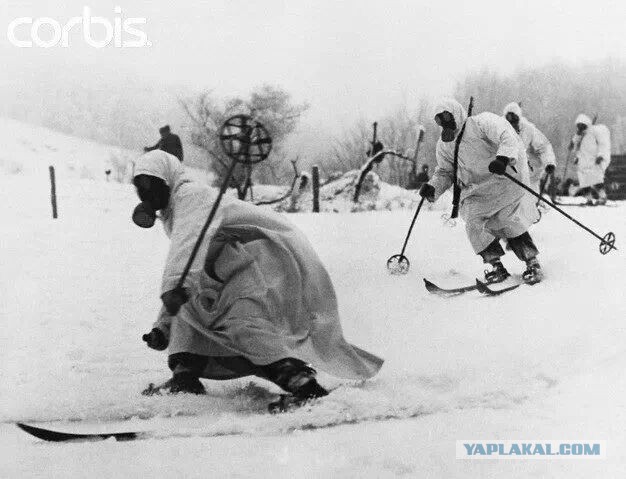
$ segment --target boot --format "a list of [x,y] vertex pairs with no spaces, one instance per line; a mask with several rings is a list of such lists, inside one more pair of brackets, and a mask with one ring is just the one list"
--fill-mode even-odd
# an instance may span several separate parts
[[269,366],[271,370],[268,378],[285,390],[292,394],[282,395],[278,400],[269,404],[268,408],[269,412],[273,413],[284,412],[298,407],[313,399],[328,395],[328,391],[319,384],[316,379],[316,371],[299,360],[289,358]]
[[490,284],[495,283],[499,283],[507,279],[510,275],[506,269],[500,261],[497,260],[491,263],[492,269],[493,270],[489,271],[485,270],[485,279],[486,283]]
[[298,390],[290,395],[281,395],[279,399],[269,404],[268,407],[269,412],[273,414],[289,411],[299,407],[314,399],[328,395],[328,391],[319,384],[316,379],[313,378]]
[[187,393],[201,395],[206,394],[206,390],[198,378],[188,372],[184,372],[180,373],[175,373],[171,379],[160,385],[156,386],[152,383],[142,392],[142,395],[149,396],[155,395]]
[[532,258],[527,261],[527,268],[522,275],[523,280],[527,283],[532,285],[540,282],[543,278],[543,272],[541,266],[536,258]]

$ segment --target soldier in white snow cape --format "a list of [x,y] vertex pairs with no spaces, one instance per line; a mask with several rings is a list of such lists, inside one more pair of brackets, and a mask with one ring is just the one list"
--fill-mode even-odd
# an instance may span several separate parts
[[506,171],[524,184],[529,182],[528,165],[523,144],[511,125],[503,118],[492,113],[486,112],[469,117],[461,104],[452,99],[444,99],[435,108],[435,121],[443,129],[436,147],[437,167],[429,183],[423,184],[419,194],[432,202],[453,185],[455,143],[464,123],[466,127],[458,148],[458,183],[461,190],[460,213],[465,222],[467,234],[474,250],[493,269],[485,272],[485,280],[490,283],[503,281],[510,275],[499,259],[505,254],[498,240],[506,239],[517,257],[526,263],[526,270],[522,275],[527,282],[539,282],[542,278],[542,272],[537,258],[538,250],[528,232],[529,227],[538,219],[538,211],[530,194],[501,175]]
[[577,131],[572,140],[571,145],[575,153],[579,183],[580,188],[586,193],[587,204],[592,205],[595,196],[599,205],[606,204],[607,196],[604,184],[605,172],[611,161],[611,154],[610,133],[606,125],[594,124],[586,114],[580,114],[576,119],[576,125]]
[[279,410],[312,398],[326,395],[327,391],[317,383],[315,371],[309,364],[337,377],[358,380],[370,378],[378,372],[383,362],[380,358],[346,342],[342,332],[335,293],[331,280],[321,261],[304,235],[281,215],[238,200],[225,199],[205,237],[182,288],[176,287],[216,196],[210,187],[188,180],[178,159],[162,151],[153,151],[136,159],[133,178],[141,202],[134,211],[133,219],[139,226],[150,227],[159,217],[171,242],[162,281],[163,306],[153,329],[143,337],[151,348],[161,350],[168,348],[169,364],[174,376],[163,385],[145,390],[147,394],[162,391],[204,393],[204,387],[198,378],[225,379],[254,375],[270,380],[291,394],[274,405]]
[[529,169],[530,186],[537,192],[539,192],[539,185],[542,173],[553,174],[555,170],[555,155],[551,143],[547,138],[535,125],[522,115],[522,110],[518,103],[512,102],[505,106],[503,115],[519,135],[525,147],[528,161]]

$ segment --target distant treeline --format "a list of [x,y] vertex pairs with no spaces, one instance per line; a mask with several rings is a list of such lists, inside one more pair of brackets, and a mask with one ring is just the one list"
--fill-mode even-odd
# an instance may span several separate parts
[[464,102],[472,94],[475,98],[475,112],[490,111],[501,114],[504,106],[511,101],[520,102],[525,116],[543,131],[552,143],[558,159],[564,161],[567,148],[575,129],[574,122],[578,113],[584,113],[609,127],[612,134],[612,145],[614,154],[626,152],[626,63],[622,61],[608,60],[600,63],[590,63],[576,66],[559,63],[553,63],[537,68],[522,70],[510,75],[502,76],[486,70],[470,74],[456,86],[455,97]]
[[[159,127],[167,123],[184,139],[186,163],[204,168],[210,160],[203,148],[193,148],[193,143],[198,144],[198,125],[183,108],[180,99],[197,97],[200,93],[161,86],[120,73],[112,76],[91,77],[86,81],[68,71],[48,72],[34,71],[8,77],[0,85],[0,97],[4,114],[15,119],[41,125],[70,134],[141,152],[143,146],[156,143]],[[452,95],[466,106],[470,96],[475,98],[474,114],[487,110],[501,115],[503,106],[512,101],[521,102],[525,116],[542,130],[552,142],[559,161],[564,163],[567,146],[573,134],[575,117],[582,112],[611,128],[614,152],[626,153],[626,62],[606,59],[607,61],[574,65],[557,62],[504,75],[485,70],[469,73],[457,85]],[[432,118],[432,100],[424,99],[417,105],[407,105],[379,118],[360,119],[334,137],[320,138],[318,153],[300,162],[301,168],[306,168],[314,160],[328,176],[360,167],[365,161],[372,134],[371,123],[378,121],[378,137],[386,146],[413,158],[419,125],[425,128],[425,136],[418,155],[418,164],[434,164],[434,146],[439,132]],[[382,180],[405,186],[411,166],[410,162],[390,159],[377,167]],[[281,151],[287,174],[273,175],[288,183],[290,166],[286,159],[298,157],[299,151]]]

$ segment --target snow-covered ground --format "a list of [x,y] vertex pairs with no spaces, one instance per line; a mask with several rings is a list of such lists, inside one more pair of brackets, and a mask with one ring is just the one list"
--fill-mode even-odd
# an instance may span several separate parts
[[[336,390],[313,406],[275,417],[264,410],[279,389],[260,379],[205,383],[208,396],[143,397],[139,393],[147,384],[168,378],[165,354],[146,349],[140,335],[149,330],[159,305],[158,290],[167,241],[161,229],[141,230],[129,220],[137,199],[130,185],[77,178],[61,167],[58,180],[60,218],[51,219],[46,161],[27,170],[0,175],[0,201],[4,211],[0,247],[0,318],[0,422],[0,477],[493,477],[624,477],[626,473],[626,398],[625,257],[622,249],[602,257],[595,239],[552,211],[533,229],[547,277],[544,283],[490,299],[475,293],[448,299],[432,296],[423,288],[423,276],[447,287],[471,283],[483,266],[472,253],[461,225],[451,229],[443,224],[438,210],[423,210],[406,253],[413,265],[407,276],[389,276],[385,266],[388,256],[399,252],[413,211],[289,215],[290,219],[305,231],[328,267],[336,286],[346,336],[353,342],[387,359],[380,376],[363,384],[346,383],[321,374],[321,383]],[[607,459],[466,461],[455,459],[455,440],[472,439],[607,440]],[[16,422],[80,421],[73,426],[156,431],[151,438],[130,443],[107,442],[63,444],[44,443],[23,433],[12,424]],[[573,208],[568,211],[600,232],[615,231],[619,244],[626,235],[626,205],[610,208]],[[522,266],[508,253],[505,263],[512,272],[521,272]]]

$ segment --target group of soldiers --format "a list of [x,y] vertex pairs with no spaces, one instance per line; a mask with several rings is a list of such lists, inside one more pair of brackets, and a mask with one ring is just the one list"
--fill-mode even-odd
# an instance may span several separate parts
[[[577,173],[579,185],[578,193],[584,195],[588,205],[601,205],[606,204],[607,196],[604,184],[604,176],[611,159],[611,150],[609,129],[605,125],[597,124],[584,114],[579,114],[575,121],[576,131],[568,146],[570,157],[574,157],[574,163],[577,167]],[[546,136],[531,122],[523,116],[519,103],[512,102],[504,108],[503,114],[519,135],[526,149],[530,173],[530,184],[538,193],[541,174],[553,175],[556,167],[555,156],[552,146]],[[563,174],[568,174],[566,169]]]
[[[604,174],[610,162],[610,134],[606,125],[598,124],[585,114],[580,114],[575,121],[575,133],[568,146],[568,155],[563,172],[561,188],[565,195],[570,193],[569,186],[573,183],[572,179],[564,177],[568,174],[570,159],[577,168],[578,186],[576,194],[585,196],[586,205],[606,205],[607,197],[604,181]],[[512,102],[504,107],[503,116],[513,127],[518,134],[525,147],[529,168],[529,179],[530,185],[535,191],[543,193],[540,186],[550,180],[550,187],[552,195],[556,194],[557,181],[554,176],[556,172],[556,160],[553,148],[547,137],[531,122],[523,115],[521,105],[516,102]],[[428,164],[424,164],[415,182],[417,190],[430,179]]]
[[[436,154],[437,166],[432,178],[420,188],[420,195],[432,202],[453,185],[470,242],[474,250],[491,269],[485,271],[485,279],[489,284],[503,281],[510,275],[501,261],[504,251],[499,241],[504,240],[517,257],[527,264],[521,278],[533,285],[543,279],[543,272],[537,258],[539,252],[528,230],[540,217],[535,198],[515,183],[522,183],[538,192],[540,178],[554,175],[556,167],[554,151],[546,136],[524,117],[519,103],[511,103],[505,106],[502,117],[487,111],[470,117],[461,104],[454,99],[445,99],[436,106],[434,120],[441,128],[441,137],[437,143]],[[607,197],[604,185],[604,173],[610,162],[610,138],[605,125],[596,125],[586,115],[582,114],[576,118],[576,132],[569,147],[574,153],[580,187],[590,205],[605,204]]]

